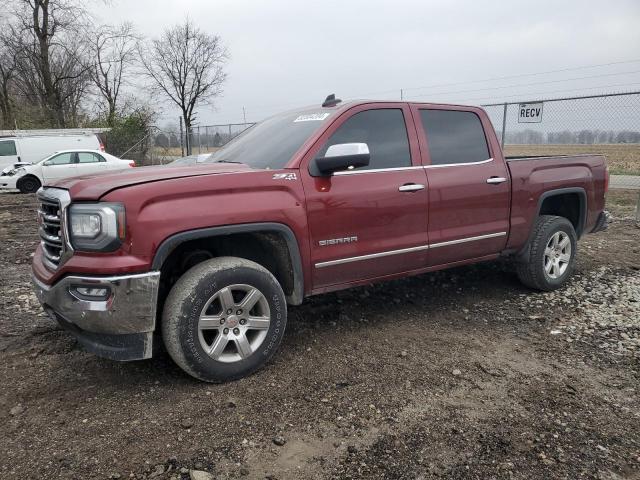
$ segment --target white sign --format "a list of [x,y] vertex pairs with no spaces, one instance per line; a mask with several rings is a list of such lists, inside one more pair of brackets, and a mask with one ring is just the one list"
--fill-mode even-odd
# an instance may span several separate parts
[[543,103],[542,102],[538,103],[519,104],[518,117],[518,123],[540,123],[542,120],[543,107]]
[[315,121],[322,121],[327,118],[330,114],[331,113],[313,113],[311,114],[306,114],[298,116],[294,121],[294,123],[300,122]]

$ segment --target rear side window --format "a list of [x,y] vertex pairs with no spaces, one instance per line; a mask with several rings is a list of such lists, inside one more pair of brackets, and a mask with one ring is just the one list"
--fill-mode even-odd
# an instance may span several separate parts
[[96,163],[102,161],[106,161],[94,153],[88,152],[78,152],[78,163]]
[[370,154],[370,163],[368,167],[363,167],[358,170],[406,167],[411,165],[410,149],[404,117],[401,109],[376,109],[357,113],[344,122],[333,134],[321,150],[318,156],[323,157],[330,145],[349,143],[367,143]]
[[15,143],[13,140],[9,140],[11,141],[0,141],[0,156],[16,156],[17,154]]
[[422,125],[426,135],[432,165],[456,164],[483,161],[490,158],[489,150],[483,128],[479,117],[474,112],[422,109],[420,112]]

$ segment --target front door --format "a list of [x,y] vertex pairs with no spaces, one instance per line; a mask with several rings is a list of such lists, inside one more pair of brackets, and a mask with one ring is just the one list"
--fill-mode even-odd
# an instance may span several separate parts
[[47,184],[59,179],[71,177],[77,175],[76,158],[76,154],[71,152],[66,152],[55,155],[44,162],[42,167],[43,177]]
[[511,185],[508,171],[499,149],[496,138],[489,123],[484,124],[476,109],[463,107],[455,110],[436,106],[425,108],[413,106],[421,144],[424,164],[429,184],[429,266],[435,266],[497,254],[505,248],[509,226]]
[[[307,205],[308,224],[310,229],[313,286],[316,291],[335,285],[404,272],[426,266],[427,234],[427,200],[426,175],[419,162],[419,149],[409,108],[402,104],[387,104],[378,106],[365,105],[354,108],[343,114],[316,143],[307,156],[301,170]],[[314,158],[323,156],[329,146],[344,143],[367,143],[370,154],[370,166],[336,173],[331,176],[313,176],[307,168]]]

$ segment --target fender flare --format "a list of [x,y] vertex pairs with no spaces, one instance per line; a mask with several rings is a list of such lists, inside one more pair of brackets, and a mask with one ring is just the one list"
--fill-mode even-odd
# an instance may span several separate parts
[[557,195],[568,194],[578,194],[580,211],[579,212],[578,225],[576,229],[577,238],[580,239],[586,226],[587,216],[587,195],[585,189],[581,187],[570,187],[566,188],[554,189],[542,193],[538,199],[537,208],[533,219],[529,236],[525,245],[517,254],[518,261],[529,261],[530,245],[534,233],[533,230],[533,226],[536,218],[540,216],[541,209],[543,204],[546,199]]
[[294,286],[293,291],[287,298],[287,304],[298,305],[302,303],[304,296],[304,277],[298,241],[290,227],[280,223],[264,222],[258,223],[240,224],[205,228],[186,231],[175,234],[165,239],[159,246],[153,258],[152,269],[159,271],[170,254],[181,244],[188,241],[234,234],[239,233],[257,233],[274,232],[282,235],[287,244],[294,277],[293,282]]

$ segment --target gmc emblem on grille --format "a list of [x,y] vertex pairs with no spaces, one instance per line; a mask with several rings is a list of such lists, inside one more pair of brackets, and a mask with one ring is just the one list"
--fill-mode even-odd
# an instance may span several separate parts
[[358,241],[358,237],[356,236],[352,236],[350,237],[337,238],[335,239],[321,240],[318,242],[320,247],[321,246],[326,246],[331,245],[344,244],[353,243]]

